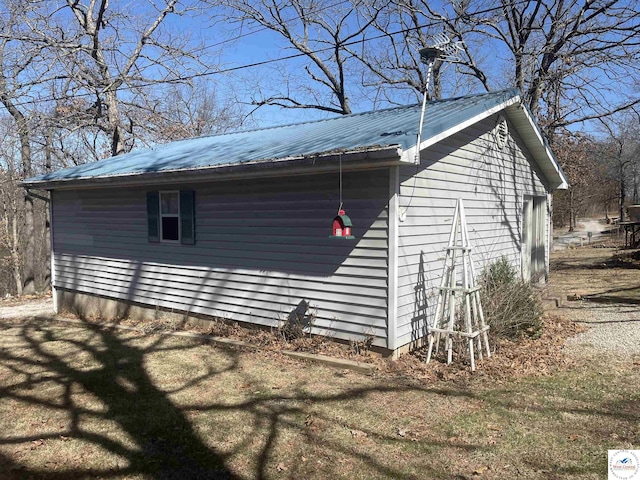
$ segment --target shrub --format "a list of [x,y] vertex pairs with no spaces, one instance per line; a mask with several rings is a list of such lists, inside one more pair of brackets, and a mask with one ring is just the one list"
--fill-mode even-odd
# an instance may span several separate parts
[[543,309],[539,297],[530,283],[520,280],[518,270],[504,256],[485,267],[479,278],[481,298],[485,319],[490,326],[490,335],[495,338],[517,339],[523,336],[537,337],[541,334]]

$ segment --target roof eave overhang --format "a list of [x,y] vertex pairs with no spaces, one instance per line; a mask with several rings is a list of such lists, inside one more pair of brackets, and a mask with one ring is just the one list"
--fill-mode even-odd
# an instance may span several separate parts
[[[486,110],[438,134],[425,139],[420,144],[420,152],[465,129],[501,111],[506,111],[507,115],[511,118],[545,177],[551,190],[568,189],[568,180],[556,160],[527,108],[522,104],[520,95],[515,95],[509,99]],[[416,154],[415,147],[404,151],[401,159],[402,163],[415,163]]]
[[356,150],[334,151],[276,159],[259,160],[234,164],[228,164],[186,169],[179,169],[118,175],[25,182],[20,183],[24,188],[50,190],[62,189],[93,188],[113,186],[137,186],[203,182],[289,175],[302,175],[335,171],[341,162],[343,170],[357,170],[377,168],[400,164],[403,149],[398,145],[391,145],[354,149]]
[[[520,100],[520,95],[515,95],[509,99],[488,109],[484,110],[480,113],[471,117],[464,121],[459,123],[448,129],[444,130],[438,134],[424,139],[420,144],[420,150],[421,152],[428,148],[485,119],[497,113],[514,104],[519,104]],[[415,163],[415,147],[405,151],[401,160],[406,163]]]
[[554,156],[527,107],[519,103],[506,109],[507,114],[518,130],[522,139],[533,156],[548,181],[551,190],[561,190],[568,189],[569,185],[568,180]]

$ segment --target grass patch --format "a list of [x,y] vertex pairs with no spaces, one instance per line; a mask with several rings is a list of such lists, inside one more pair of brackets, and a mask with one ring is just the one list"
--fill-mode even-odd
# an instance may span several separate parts
[[564,294],[576,294],[596,303],[624,303],[635,304],[640,303],[640,262],[636,261],[632,262],[628,260],[636,256],[635,250],[630,252],[612,248],[594,248],[586,247],[556,252],[552,254],[550,281],[555,290],[560,291]]
[[598,479],[606,475],[607,448],[637,448],[640,444],[640,399],[636,389],[640,376],[632,361],[612,363],[610,359],[541,377],[505,381],[479,375],[464,382],[447,381],[423,382],[392,374],[369,377],[295,361],[273,352],[243,353],[195,343],[186,339],[93,328],[17,322],[0,328],[0,479],[21,478],[195,479],[200,478],[260,479],[277,478],[414,479],[511,478],[538,479],[561,478]]

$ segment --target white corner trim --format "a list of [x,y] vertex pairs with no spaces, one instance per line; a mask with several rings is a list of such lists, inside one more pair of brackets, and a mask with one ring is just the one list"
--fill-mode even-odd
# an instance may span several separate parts
[[49,217],[50,263],[50,281],[53,305],[53,310],[55,314],[59,314],[59,307],[55,284],[56,280],[55,260],[54,241],[54,235],[53,220],[54,216],[53,214],[54,202],[53,200],[54,194],[53,190],[49,190],[50,197],[49,206]]
[[416,146],[412,146],[412,147],[402,151],[400,158],[400,163],[405,163],[416,164],[416,155],[420,155],[416,151]]
[[388,248],[388,297],[387,306],[388,310],[387,315],[387,348],[393,351],[397,349],[397,340],[398,334],[397,329],[398,307],[398,264],[399,252],[398,248],[399,240],[399,201],[400,179],[400,166],[392,166],[389,170],[389,203],[388,208],[389,228],[388,235],[389,239]]

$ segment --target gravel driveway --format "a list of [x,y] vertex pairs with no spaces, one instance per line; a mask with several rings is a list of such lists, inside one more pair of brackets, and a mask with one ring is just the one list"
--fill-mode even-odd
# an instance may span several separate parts
[[568,348],[577,347],[590,347],[601,350],[622,355],[640,355],[640,305],[616,304],[600,304],[586,301],[567,302],[566,306],[558,310],[560,314],[586,326],[588,330],[568,339],[567,344]]
[[0,305],[0,319],[17,318],[25,318],[42,315],[53,315],[53,306],[51,298],[44,298],[42,299],[28,300],[18,305],[2,306]]
[[[628,264],[626,269],[617,264],[608,265],[608,261],[614,256],[625,252],[614,247],[620,242],[618,236],[602,233],[610,227],[602,219],[579,219],[579,229],[575,232],[570,233],[558,230],[554,232],[554,247],[551,256],[551,269],[549,289],[555,297],[561,299],[562,306],[554,312],[587,327],[586,331],[567,340],[568,350],[589,351],[602,351],[623,356],[640,355],[640,267]],[[607,244],[608,248],[590,248],[585,241],[585,248],[572,248],[587,236],[586,232],[592,232],[592,243],[596,246]],[[580,300],[568,301],[567,296],[577,296]]]
[[[567,232],[563,230],[554,231],[554,237],[552,247],[552,251],[562,250],[572,246],[588,245],[590,243],[596,243],[606,236],[602,233],[612,227],[601,220],[597,219],[580,219],[579,225],[574,232]],[[588,236],[590,232],[592,236],[590,240]]]

